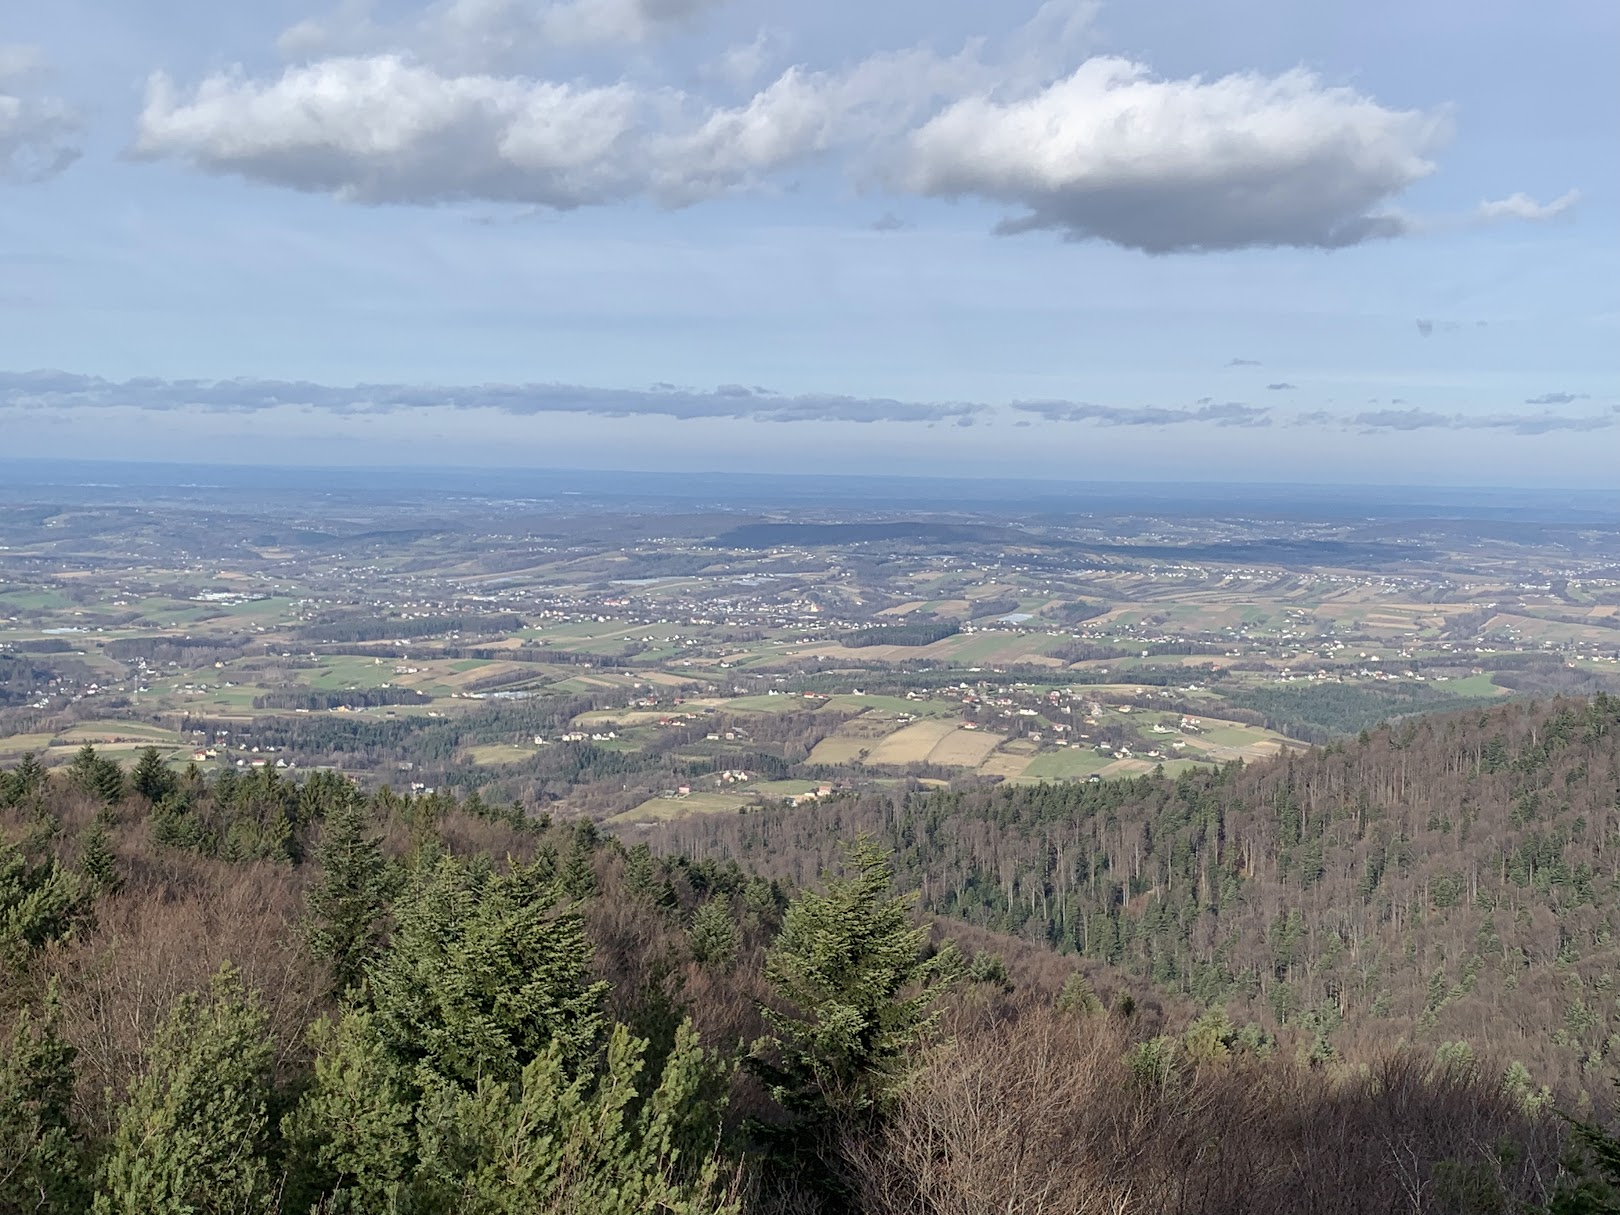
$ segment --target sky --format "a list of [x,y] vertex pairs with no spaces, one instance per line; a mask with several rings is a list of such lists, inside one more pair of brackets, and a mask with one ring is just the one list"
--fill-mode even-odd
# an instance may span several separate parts
[[7,455],[261,463],[491,466],[1455,485],[1620,486],[1620,8],[1610,0],[1130,0],[896,0],[789,5],[775,0],[264,0],[249,6],[190,0],[58,0],[0,9],[0,451]]

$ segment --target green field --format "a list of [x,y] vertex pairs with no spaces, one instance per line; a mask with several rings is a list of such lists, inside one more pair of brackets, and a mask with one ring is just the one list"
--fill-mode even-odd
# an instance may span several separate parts
[[1024,780],[1066,780],[1080,778],[1097,773],[1114,762],[1112,755],[1100,754],[1090,747],[1075,746],[1037,754],[1023,770],[1017,779]]

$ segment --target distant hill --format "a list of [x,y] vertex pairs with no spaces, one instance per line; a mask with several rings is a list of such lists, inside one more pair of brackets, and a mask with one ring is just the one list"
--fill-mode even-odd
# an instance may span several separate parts
[[876,523],[761,523],[747,524],[723,533],[709,542],[711,546],[738,549],[760,549],[786,546],[811,547],[876,542],[895,542],[929,544],[1026,544],[1047,542],[1006,527],[906,521]]
[[1313,1035],[1324,1055],[1404,1038],[1437,1044],[1453,1039],[1523,1060],[1537,1078],[1600,1094],[1620,1065],[1620,701],[1602,695],[1413,718],[1350,740],[1263,764],[1125,782],[1025,785],[854,797],[819,806],[673,824],[659,843],[699,855],[733,856],[749,867],[801,881],[833,854],[837,840],[865,831],[894,849],[902,882],[920,889],[925,908],[1128,968],[1164,989]]

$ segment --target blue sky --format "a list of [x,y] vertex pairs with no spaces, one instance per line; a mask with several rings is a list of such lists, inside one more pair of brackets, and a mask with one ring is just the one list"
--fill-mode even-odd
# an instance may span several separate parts
[[1028,475],[1047,477],[1615,486],[1620,422],[1620,99],[1613,69],[1620,10],[1606,0],[1290,4],[1281,0],[790,5],[769,0],[436,0],[431,4],[54,0],[0,18],[0,435],[8,454],[349,464],[422,463]]

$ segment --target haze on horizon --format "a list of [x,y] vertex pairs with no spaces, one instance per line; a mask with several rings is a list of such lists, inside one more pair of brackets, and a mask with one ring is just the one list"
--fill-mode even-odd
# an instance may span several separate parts
[[249,9],[166,0],[132,11],[104,0],[62,0],[11,13],[0,27],[0,426],[6,455],[329,465],[413,464],[1404,484],[1612,486],[1620,429],[1620,111],[1611,69],[1620,11],[1603,2],[1302,6],[1271,0],[1021,3],[992,9],[955,0],[804,9],[770,0],[282,0]]

